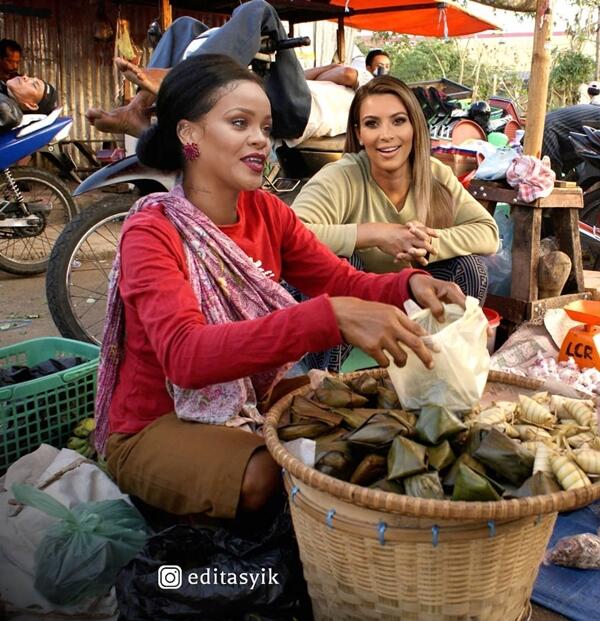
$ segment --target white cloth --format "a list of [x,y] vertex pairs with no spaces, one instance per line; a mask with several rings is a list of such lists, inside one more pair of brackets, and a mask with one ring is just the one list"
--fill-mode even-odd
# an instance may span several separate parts
[[311,96],[311,109],[306,128],[300,138],[285,141],[289,147],[293,147],[312,137],[336,136],[345,133],[350,106],[355,94],[354,90],[329,81],[319,80],[307,80]]
[[[88,598],[72,605],[57,605],[50,602],[34,588],[35,552],[50,525],[56,523],[56,519],[32,507],[25,506],[16,514],[16,507],[8,501],[14,498],[9,488],[15,483],[27,483],[39,487],[69,508],[82,502],[118,499],[130,500],[122,494],[112,480],[94,464],[84,459],[77,452],[67,449],[61,451],[43,443],[37,450],[21,458],[10,467],[3,478],[0,488],[0,568],[0,599],[6,606],[8,611],[31,614],[30,619],[39,614],[55,614],[88,621],[92,618],[116,620],[117,606],[114,587],[105,597]],[[70,466],[74,467],[45,487],[45,483]]]
[[198,50],[205,41],[215,32],[219,29],[219,27],[215,27],[207,30],[201,34],[191,41],[184,52],[182,60],[186,59],[197,50]]

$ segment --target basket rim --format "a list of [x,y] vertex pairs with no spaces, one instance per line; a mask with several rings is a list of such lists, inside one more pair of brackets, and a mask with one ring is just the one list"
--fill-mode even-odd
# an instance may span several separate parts
[[[277,463],[306,484],[348,502],[370,509],[414,517],[431,518],[480,520],[503,520],[571,510],[584,506],[600,498],[600,483],[578,489],[516,499],[505,499],[494,501],[461,501],[424,499],[363,487],[334,478],[307,466],[285,449],[278,437],[276,428],[280,418],[295,396],[302,395],[310,391],[310,386],[304,386],[286,395],[274,404],[267,413],[264,428],[264,437],[267,448]],[[536,390],[542,388],[543,382],[498,371],[489,371],[488,382],[502,383]],[[378,368],[339,375],[344,381],[367,373],[378,378],[387,374],[386,369]]]

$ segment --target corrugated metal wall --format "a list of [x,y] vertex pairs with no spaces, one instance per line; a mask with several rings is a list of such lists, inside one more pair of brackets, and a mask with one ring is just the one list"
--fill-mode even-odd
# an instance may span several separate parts
[[[98,0],[21,0],[11,5],[23,11],[50,13],[48,17],[29,15],[18,15],[0,11],[0,33],[2,37],[13,39],[19,42],[24,51],[21,72],[43,78],[57,86],[64,113],[73,116],[74,124],[70,138],[79,140],[104,139],[108,136],[97,132],[87,123],[84,114],[91,105],[109,109],[120,103],[119,98],[122,94],[122,82],[113,70],[114,40],[105,43],[96,41],[93,36],[94,25],[99,7],[105,6],[105,13],[115,32],[118,16],[129,21],[131,38],[136,45],[144,50],[143,65],[150,51],[146,43],[146,32],[149,25],[158,15],[158,0],[154,7],[129,4],[115,4]],[[224,22],[217,16],[208,16],[188,10],[185,14],[196,17],[211,26]],[[184,13],[174,8],[173,20]]]

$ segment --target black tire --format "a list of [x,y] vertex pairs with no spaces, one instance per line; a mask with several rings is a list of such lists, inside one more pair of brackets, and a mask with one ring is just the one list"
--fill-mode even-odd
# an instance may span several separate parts
[[600,226],[600,184],[597,184],[584,194],[584,206],[581,211],[580,216],[580,220],[591,226]]
[[51,253],[46,278],[46,292],[49,309],[54,323],[63,337],[100,344],[106,308],[106,296],[109,276],[117,247],[123,220],[129,210],[120,205],[102,201],[86,208],[65,227]]
[[[584,206],[580,213],[580,220],[591,226],[600,227],[600,184],[597,184],[584,194]],[[581,235],[584,269],[600,270],[600,244]]]
[[[23,194],[25,201],[29,203],[41,200],[51,200],[51,210],[43,229],[40,233],[34,237],[13,238],[7,239],[0,238],[0,269],[18,275],[29,275],[43,273],[47,268],[49,256],[55,243],[64,227],[78,212],[76,205],[67,186],[54,175],[46,171],[31,167],[19,167],[10,169],[12,175]],[[0,187],[0,196],[4,196],[10,192],[7,187],[8,183],[5,176],[1,174]]]

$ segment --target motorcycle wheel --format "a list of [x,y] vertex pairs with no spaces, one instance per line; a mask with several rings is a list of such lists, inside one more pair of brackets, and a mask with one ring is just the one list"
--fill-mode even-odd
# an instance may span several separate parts
[[51,253],[46,278],[46,292],[49,309],[54,323],[63,337],[100,344],[105,318],[109,276],[117,249],[123,221],[129,210],[117,205],[103,202],[86,208],[64,228]]
[[[584,206],[580,213],[580,220],[591,226],[600,228],[600,184],[597,184],[584,194]],[[600,245],[592,240],[582,236],[582,249],[585,269],[600,270]]]
[[[36,236],[3,238],[0,234],[0,269],[16,275],[29,275],[43,273],[46,269],[52,248],[63,228],[76,214],[78,210],[68,188],[52,174],[46,171],[31,167],[19,167],[9,169],[27,205],[34,205],[43,201],[50,203],[51,209],[42,230]],[[0,181],[0,196],[4,196],[8,200],[15,200],[5,178],[2,174]]]

